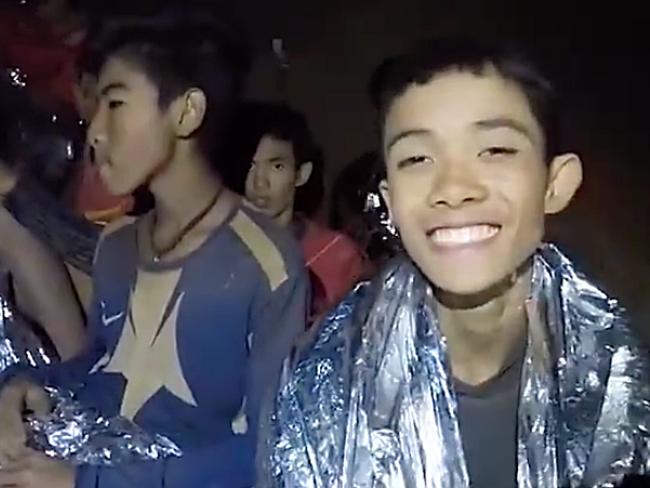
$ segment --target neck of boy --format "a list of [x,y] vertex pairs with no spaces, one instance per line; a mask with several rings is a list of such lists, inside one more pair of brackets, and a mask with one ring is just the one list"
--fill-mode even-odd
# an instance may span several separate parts
[[287,228],[293,221],[294,216],[293,207],[291,206],[275,217],[274,220],[280,227]]
[[165,229],[181,229],[219,193],[226,194],[222,190],[223,184],[220,178],[211,170],[209,162],[199,157],[189,157],[181,161],[173,161],[151,179],[149,188],[154,196],[157,227]]
[[488,300],[468,307],[460,305],[457,297],[449,297],[442,293],[438,293],[438,314],[442,331],[446,339],[453,376],[464,383],[471,385],[479,385],[496,376],[513,363],[525,346],[527,329],[526,301],[528,297],[532,275],[532,268],[528,266],[520,272],[510,277],[497,287],[500,293],[492,294]]

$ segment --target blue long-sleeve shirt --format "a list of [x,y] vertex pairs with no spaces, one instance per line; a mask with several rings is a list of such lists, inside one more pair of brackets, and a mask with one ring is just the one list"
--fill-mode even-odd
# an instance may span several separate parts
[[124,415],[148,431],[167,436],[183,449],[183,457],[157,461],[140,462],[108,468],[81,466],[77,473],[76,488],[115,488],[246,487],[254,484],[256,434],[262,400],[276,385],[282,363],[305,324],[308,285],[298,247],[289,236],[253,212],[241,208],[195,252],[175,263],[140,262],[138,254],[138,225],[130,223],[104,237],[97,255],[94,277],[95,296],[88,323],[93,344],[84,355],[42,373],[43,381],[74,389],[80,402],[99,409],[105,416]]

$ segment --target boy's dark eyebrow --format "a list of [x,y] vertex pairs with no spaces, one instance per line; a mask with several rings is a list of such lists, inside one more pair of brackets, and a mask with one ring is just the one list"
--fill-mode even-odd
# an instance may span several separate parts
[[507,128],[515,131],[534,142],[535,138],[529,129],[522,123],[514,119],[507,117],[499,117],[499,118],[480,120],[474,123],[474,126],[479,129],[488,130],[503,128]]
[[389,141],[386,147],[386,152],[389,152],[394,145],[395,145],[400,141],[406,138],[414,136],[431,136],[431,131],[424,129],[409,129],[411,130],[406,130],[399,133],[392,137]]
[[128,88],[126,84],[122,82],[112,82],[114,83],[110,83],[101,89],[100,95],[105,96],[110,92],[114,90],[127,90]]

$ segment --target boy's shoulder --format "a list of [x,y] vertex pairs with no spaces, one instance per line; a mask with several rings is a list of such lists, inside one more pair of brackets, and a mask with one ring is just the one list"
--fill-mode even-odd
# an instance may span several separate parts
[[228,224],[229,228],[233,232],[247,252],[255,260],[266,277],[272,292],[278,288],[289,278],[304,272],[304,261],[298,244],[290,232],[281,228],[268,218],[252,209],[242,206],[236,212]]

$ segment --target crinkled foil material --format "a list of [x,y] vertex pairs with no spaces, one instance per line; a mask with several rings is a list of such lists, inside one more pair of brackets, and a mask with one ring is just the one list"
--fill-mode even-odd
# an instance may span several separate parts
[[372,189],[367,190],[365,196],[365,205],[363,211],[365,218],[368,220],[369,226],[372,229],[371,236],[376,236],[386,249],[390,251],[392,256],[396,255],[403,250],[399,236],[398,228],[393,224],[386,206],[382,197],[376,189],[379,185],[382,178],[375,172],[369,176],[372,183]]
[[[182,455],[180,449],[170,440],[162,436],[146,432],[132,422],[121,417],[105,418],[95,411],[84,407],[75,400],[72,392],[50,387],[46,387],[53,406],[52,412],[44,418],[27,417],[30,447],[43,452],[51,457],[66,460],[74,464],[86,464],[108,466],[141,460],[153,460]],[[27,326],[14,315],[9,304],[0,292],[0,376],[10,368],[17,365],[33,367],[47,366],[56,360],[50,356]]]
[[123,417],[105,418],[95,411],[84,407],[76,401],[70,392],[48,387],[47,390],[54,405],[53,412],[43,419],[32,417],[27,419],[31,434],[30,439],[30,446],[52,457],[66,460],[75,464],[85,464],[111,466],[134,461],[163,459],[172,456],[180,456],[182,451],[172,442],[161,435],[151,435]]
[[[358,287],[326,320],[316,341],[298,355],[294,370],[286,374],[273,407],[273,421],[268,432],[262,434],[259,486],[321,488],[466,488],[470,486],[457,419],[457,406],[445,343],[436,318],[433,293],[426,280],[408,259],[402,257],[392,262],[385,273],[370,284]],[[650,380],[647,352],[639,346],[623,319],[617,304],[575,271],[573,264],[552,245],[543,245],[534,258],[531,291],[527,302],[529,338],[521,378],[518,430],[517,484],[521,488],[611,487],[627,474],[650,474]]]

